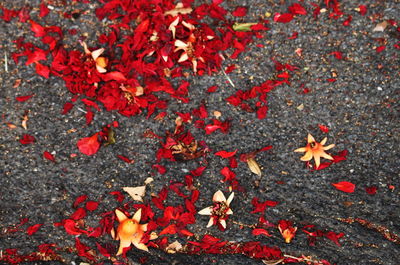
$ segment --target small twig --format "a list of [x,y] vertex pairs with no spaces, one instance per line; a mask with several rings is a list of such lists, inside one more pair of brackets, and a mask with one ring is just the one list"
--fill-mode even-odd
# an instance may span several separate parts
[[8,72],[8,61],[7,54],[5,51],[4,58],[4,64],[5,72]]
[[232,87],[236,87],[235,86],[232,80],[231,79],[226,73],[222,67],[221,68],[221,69],[227,79],[232,86]]

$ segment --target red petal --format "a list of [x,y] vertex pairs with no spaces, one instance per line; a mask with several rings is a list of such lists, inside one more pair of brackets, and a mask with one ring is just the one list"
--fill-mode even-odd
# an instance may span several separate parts
[[73,204],[73,208],[76,208],[77,207],[89,197],[86,195],[82,195],[78,197],[77,197],[74,203]]
[[117,155],[118,158],[125,162],[129,164],[134,163],[134,160],[132,160],[122,155]]
[[371,195],[375,195],[377,191],[377,187],[376,186],[372,186],[370,187],[366,187],[366,192]]
[[349,193],[353,193],[355,189],[355,184],[345,181],[341,181],[343,182],[333,183],[331,184],[337,189],[344,192]]
[[46,34],[45,29],[44,27],[37,23],[31,20],[30,22],[31,24],[31,30],[35,33],[35,37],[42,37]]
[[385,50],[387,48],[385,47],[387,46],[383,45],[381,46],[380,46],[375,49],[377,53],[379,53]]
[[35,95],[33,94],[25,96],[19,96],[15,98],[17,101],[22,102],[26,101]]
[[94,201],[88,201],[87,203],[86,201],[86,206],[85,206],[88,211],[93,211],[97,209],[99,204],[98,202]]
[[74,105],[70,102],[66,102],[63,107],[62,115],[64,115],[70,111],[73,107]]
[[41,63],[36,63],[36,70],[37,74],[38,74],[46,78],[49,78],[50,72],[50,70],[48,66],[40,64]]
[[241,17],[245,16],[247,12],[247,8],[245,7],[236,7],[236,8],[232,13],[233,16],[237,17]]
[[252,234],[256,236],[259,235],[264,235],[270,237],[271,235],[267,230],[260,228],[256,228],[252,230]]
[[292,5],[288,7],[289,12],[290,12],[295,15],[306,15],[307,13],[306,9],[301,5],[299,3],[296,3],[292,4]]
[[78,208],[72,215],[71,213],[70,219],[74,220],[78,220],[83,219],[86,215],[86,210],[83,208]]
[[55,162],[55,158],[50,152],[46,151],[44,151],[43,156],[44,158],[53,162]]
[[228,158],[234,156],[237,152],[237,148],[236,150],[231,152],[223,151],[219,151],[214,154],[217,156],[219,156],[223,158]]
[[359,8],[359,12],[363,17],[367,12],[367,6],[365,5],[360,5]]
[[42,2],[40,5],[40,12],[39,16],[42,17],[43,17],[47,16],[50,10],[49,9],[46,4]]
[[290,22],[293,18],[294,17],[293,14],[289,13],[285,13],[281,14],[279,13],[275,13],[274,18],[273,18],[275,22],[286,23]]
[[320,129],[322,132],[327,133],[329,132],[329,128],[327,126],[320,124],[318,124],[319,129]]
[[33,225],[27,228],[27,234],[30,235],[31,235],[37,232],[38,230],[43,224],[36,224],[34,225]]
[[116,71],[112,72],[110,72],[104,75],[103,78],[104,81],[108,81],[112,80],[119,81],[126,81],[126,77],[120,72]]
[[78,146],[80,152],[88,156],[93,155],[97,152],[100,146],[100,142],[98,140],[98,133],[95,133],[94,135],[90,137],[86,137],[81,139],[77,142],[77,146]]
[[20,140],[19,141],[20,143],[25,145],[26,144],[30,144],[35,142],[35,138],[32,136],[28,134],[24,134]]

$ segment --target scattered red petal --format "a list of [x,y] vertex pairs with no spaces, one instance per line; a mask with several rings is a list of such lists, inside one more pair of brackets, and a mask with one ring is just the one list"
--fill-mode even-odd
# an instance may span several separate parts
[[292,13],[285,13],[281,14],[279,13],[275,13],[273,20],[276,22],[285,23],[286,23],[290,22],[293,18],[294,17]]
[[40,11],[39,15],[40,17],[44,17],[48,15],[50,11],[46,4],[43,1],[40,5]]
[[48,66],[44,65],[41,64],[37,62],[36,65],[36,70],[37,74],[38,74],[46,78],[49,78],[50,72],[50,70]]
[[383,45],[381,46],[380,46],[375,49],[377,53],[379,53],[385,50],[387,48],[385,47],[387,46]]
[[339,239],[343,237],[346,234],[342,233],[337,233],[330,231],[331,232],[324,233],[324,236],[329,239],[333,241],[336,245],[340,247],[341,246],[339,242]]
[[238,17],[242,17],[246,15],[247,13],[247,7],[242,7],[238,6],[232,13],[233,16]]
[[306,9],[300,4],[299,3],[296,3],[292,4],[292,5],[288,7],[289,12],[295,15],[306,15],[307,13]]
[[87,200],[88,196],[86,195],[82,195],[80,196],[79,196],[76,198],[74,203],[73,204],[73,208],[77,208],[81,203]]
[[362,16],[366,15],[366,14],[368,10],[367,11],[367,6],[365,5],[359,5],[359,12]]
[[31,144],[35,142],[36,141],[34,137],[28,134],[25,134],[21,137],[23,138],[20,138],[19,142],[22,144],[26,145],[27,144]]
[[237,148],[236,150],[231,152],[223,151],[219,151],[214,154],[217,156],[219,156],[223,158],[228,158],[234,156],[237,152]]
[[70,102],[66,102],[63,107],[62,115],[66,115],[64,114],[68,113],[73,107],[75,105]]
[[87,201],[85,207],[88,211],[93,211],[97,209],[99,204],[98,202],[94,201]]
[[329,127],[326,126],[321,124],[318,124],[319,129],[323,132],[326,133],[330,132],[329,131]]
[[27,228],[27,234],[30,236],[37,232],[38,230],[43,224],[37,224],[33,225]]
[[120,191],[114,191],[109,193],[112,195],[113,195],[116,200],[120,203],[122,203],[124,201],[125,197]]
[[34,96],[34,94],[30,94],[32,95],[20,96],[16,97],[15,99],[20,102],[23,102],[28,100]]
[[88,156],[93,155],[98,151],[100,147],[100,143],[98,140],[98,133],[96,133],[92,136],[83,138],[78,141],[77,144],[78,147],[80,152]]
[[46,151],[44,151],[43,156],[44,158],[53,162],[55,162],[55,158],[50,152]]
[[208,93],[212,93],[217,91],[218,87],[219,86],[214,85],[214,86],[209,87],[207,90]]
[[252,234],[256,236],[259,235],[263,235],[269,237],[273,236],[266,230],[262,228],[256,228],[252,230]]
[[350,14],[348,17],[343,23],[344,26],[349,26],[352,20],[352,16]]
[[355,189],[355,184],[345,181],[341,181],[343,182],[333,183],[331,184],[337,189],[344,192],[349,193],[353,193]]
[[122,155],[117,155],[118,158],[127,163],[130,164],[134,163],[134,162],[133,158],[132,160]]
[[375,195],[377,191],[378,188],[375,186],[369,186],[371,187],[366,187],[366,192],[370,195]]

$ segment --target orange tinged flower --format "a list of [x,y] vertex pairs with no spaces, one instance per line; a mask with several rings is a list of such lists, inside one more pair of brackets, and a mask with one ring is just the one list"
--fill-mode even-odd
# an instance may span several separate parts
[[293,227],[292,221],[280,220],[278,224],[278,228],[282,236],[285,240],[286,243],[290,243],[291,241],[295,236],[297,229],[297,227]]
[[334,147],[336,145],[332,144],[328,145],[329,146],[324,146],[327,140],[327,136],[319,143],[315,141],[314,137],[310,134],[308,134],[307,143],[308,144],[304,147],[296,149],[294,152],[305,152],[304,156],[300,158],[303,161],[309,161],[312,159],[314,159],[317,168],[319,167],[320,163],[320,158],[322,157],[326,159],[333,160],[333,157],[326,153],[325,151],[330,149]]
[[115,213],[119,222],[117,230],[117,235],[113,229],[111,232],[112,237],[117,240],[120,240],[120,245],[118,251],[116,255],[121,255],[124,248],[128,248],[132,243],[136,248],[147,251],[149,250],[145,244],[141,243],[144,233],[147,229],[147,224],[140,224],[141,214],[141,208],[134,214],[132,218],[129,218],[121,211],[116,208]]

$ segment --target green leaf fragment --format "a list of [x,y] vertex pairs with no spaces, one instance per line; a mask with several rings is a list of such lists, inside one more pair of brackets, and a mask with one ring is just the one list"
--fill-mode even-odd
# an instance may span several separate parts
[[235,23],[233,26],[233,30],[238,31],[246,32],[248,31],[252,31],[251,26],[258,24],[256,23]]

